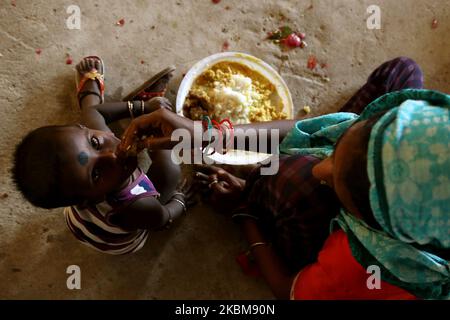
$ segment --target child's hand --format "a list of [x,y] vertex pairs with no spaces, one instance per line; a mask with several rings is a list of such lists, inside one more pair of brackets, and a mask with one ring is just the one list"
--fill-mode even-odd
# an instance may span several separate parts
[[160,105],[160,108],[153,112],[134,119],[124,133],[119,149],[125,153],[136,145],[136,150],[139,151],[144,148],[155,149],[169,149],[179,143],[178,141],[171,141],[171,136],[174,130],[179,129],[187,129],[193,139],[194,122],[187,118],[180,116]]
[[222,209],[227,212],[233,209],[239,205],[242,199],[242,193],[245,187],[245,180],[237,177],[218,167],[203,165],[197,165],[196,167],[197,171],[195,175],[198,182],[202,185],[210,189],[211,193],[210,199],[212,204],[217,205],[219,209]]

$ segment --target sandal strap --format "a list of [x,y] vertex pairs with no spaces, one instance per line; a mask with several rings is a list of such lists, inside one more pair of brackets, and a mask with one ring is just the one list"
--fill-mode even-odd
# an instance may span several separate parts
[[[81,108],[81,101],[85,96],[89,94],[93,94],[97,95],[100,99],[101,103],[103,103],[104,97],[104,75],[100,73],[95,68],[90,71],[83,74],[82,73],[82,77],[79,82],[77,92],[78,98],[78,102]],[[96,81],[99,87],[100,93],[100,94],[96,92],[90,91],[82,91],[87,80],[92,80]]]
[[140,100],[147,101],[155,97],[164,97],[166,90],[163,90],[159,92],[146,92],[144,91],[138,94],[131,99],[133,100]]
[[103,81],[104,75],[100,73],[95,68],[90,71],[86,73],[84,73],[84,77],[93,80],[98,79]]
[[98,83],[100,88],[100,92],[103,92],[104,90],[104,78],[103,74],[101,74],[95,69],[94,69],[89,72],[83,74],[78,86],[78,92],[80,92],[83,88],[87,80],[94,80]]
[[98,92],[87,90],[83,91],[78,94],[78,102],[81,108],[81,103],[84,98],[89,95],[95,95],[99,97],[102,102],[103,100],[102,96]]

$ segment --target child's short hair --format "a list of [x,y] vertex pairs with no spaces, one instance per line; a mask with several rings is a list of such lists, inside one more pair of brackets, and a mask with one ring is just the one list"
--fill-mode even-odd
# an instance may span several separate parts
[[62,159],[59,151],[62,141],[57,138],[60,131],[71,126],[47,126],[36,129],[27,134],[21,142],[16,148],[14,156],[14,163],[12,172],[14,181],[20,191],[29,202],[36,206],[48,209],[67,206],[76,204],[81,199],[75,199],[64,194],[61,181],[63,170]]

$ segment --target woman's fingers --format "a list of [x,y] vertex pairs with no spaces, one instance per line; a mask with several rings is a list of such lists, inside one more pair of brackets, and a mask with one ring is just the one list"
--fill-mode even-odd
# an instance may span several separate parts
[[208,182],[208,187],[211,188],[213,188],[211,187],[219,182],[219,180],[216,174],[212,174],[210,175],[209,175],[207,180]]
[[130,124],[126,129],[122,137],[121,142],[119,146],[119,150],[126,153],[126,152],[133,144],[139,140],[138,128],[137,123],[133,121]]
[[202,185],[207,187],[212,190],[214,190],[220,193],[224,193],[229,185],[228,183],[224,181],[220,181],[217,175],[218,174],[213,174],[207,175],[201,172],[196,172],[197,181]]
[[166,99],[159,99],[154,102],[155,107],[153,107],[154,111],[134,119],[124,133],[122,146],[126,148],[134,142],[134,141],[144,139],[145,146],[150,149],[170,149],[180,142],[178,141],[171,141],[171,135],[175,129],[186,129],[190,134],[190,138],[194,139],[194,123],[192,120],[182,117],[167,109],[172,109],[170,102]]
[[201,186],[203,186],[204,187],[209,185],[209,184],[212,180],[209,179],[209,175],[207,175],[201,172],[195,172],[195,182]]
[[210,165],[200,164],[195,167],[201,172],[203,172],[207,174],[213,174],[220,180],[224,180],[234,184],[237,178],[236,177],[225,170],[219,167]]
[[195,177],[199,180],[208,180],[209,176],[208,175],[203,173],[199,171],[196,171],[195,173]]
[[229,186],[226,182],[222,181],[216,183],[212,185],[211,184],[211,189],[215,192],[222,194],[228,194],[232,192],[232,191],[229,187]]
[[172,111],[172,105],[168,99],[164,97],[156,97],[154,98],[153,98],[148,101],[149,107],[149,111],[152,112],[153,112],[159,109],[164,108],[168,109],[168,110]]
[[[197,180],[204,185],[208,183],[210,189],[215,183],[220,182],[226,182],[226,188],[229,189],[234,188],[232,189],[241,190],[245,182],[241,179],[234,176],[222,169],[218,167],[201,165],[197,165],[196,168],[204,171],[197,171],[196,176]],[[218,188],[222,191],[225,189]],[[203,173],[208,172],[209,174]]]
[[230,174],[226,171],[219,167],[201,164],[200,165],[196,165],[195,168],[200,171],[198,171],[199,175],[198,178],[203,177],[205,180],[207,175],[210,183],[211,182],[215,179],[219,181],[221,180],[225,181],[234,186],[238,186],[239,184],[234,176]]
[[202,164],[195,164],[194,167],[197,171],[202,172],[206,174],[210,174],[217,173],[221,170],[223,171],[224,170],[219,167],[210,165]]
[[242,185],[242,179],[238,178],[231,174],[223,170],[222,170],[217,173],[217,176],[220,181],[221,180],[225,181],[232,187],[238,189],[240,189]]
[[210,183],[214,181],[218,181],[219,180],[217,176],[217,174],[206,174],[202,172],[198,171],[195,172],[195,177],[197,181]]
[[173,148],[178,142],[179,141],[171,141],[171,137],[149,137],[144,140],[143,145],[147,148],[151,150],[160,150],[165,149],[169,150]]
[[132,121],[125,131],[123,135],[122,140],[124,144],[131,144],[134,140],[138,140],[145,136],[150,137],[148,136],[156,135],[158,130],[158,118],[157,111],[141,116],[133,120]]

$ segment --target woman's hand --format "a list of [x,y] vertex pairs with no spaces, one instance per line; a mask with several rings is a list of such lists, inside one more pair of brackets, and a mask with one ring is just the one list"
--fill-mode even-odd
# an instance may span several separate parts
[[172,105],[168,99],[164,97],[156,97],[152,98],[146,102],[145,103],[145,112],[146,114],[151,113],[160,109],[164,108],[170,111],[172,111]]
[[242,193],[245,187],[245,180],[237,177],[218,167],[205,165],[197,165],[196,167],[197,171],[195,175],[198,182],[209,189],[211,192],[210,200],[213,205],[217,205],[218,208],[228,212],[238,206],[242,200]]
[[119,153],[127,153],[130,149],[134,152],[138,152],[145,148],[154,149],[170,149],[180,141],[171,141],[171,136],[174,130],[179,129],[184,129],[188,131],[193,140],[194,125],[194,121],[184,117],[180,116],[173,112],[165,108],[166,103],[160,103],[159,106],[152,106],[156,110],[148,114],[143,115],[133,120],[128,127],[123,135],[121,143],[119,147]]

